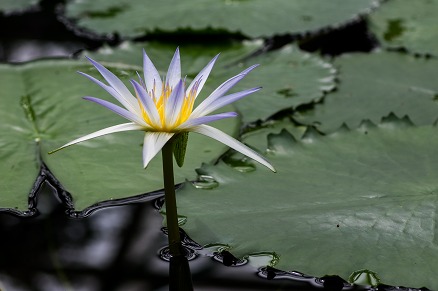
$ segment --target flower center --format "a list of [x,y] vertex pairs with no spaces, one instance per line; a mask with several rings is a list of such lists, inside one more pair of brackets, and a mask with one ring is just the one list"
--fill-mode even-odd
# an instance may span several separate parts
[[193,110],[194,103],[196,96],[197,89],[199,85],[200,81],[194,84],[194,85],[188,93],[189,94],[184,94],[182,102],[175,102],[181,106],[175,109],[179,112],[175,112],[176,116],[172,117],[166,115],[166,107],[168,104],[169,97],[172,95],[173,88],[168,85],[163,85],[162,92],[160,96],[156,96],[155,91],[156,93],[155,83],[153,89],[148,92],[154,103],[159,115],[160,119],[160,123],[158,124],[152,121],[143,107],[142,103],[138,100],[141,108],[143,120],[154,129],[158,131],[171,132],[177,131],[176,128],[188,120]]

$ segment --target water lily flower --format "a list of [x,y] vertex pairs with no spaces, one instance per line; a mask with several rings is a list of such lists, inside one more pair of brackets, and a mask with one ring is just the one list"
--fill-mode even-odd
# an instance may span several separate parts
[[224,95],[258,65],[253,65],[239,74],[229,79],[223,83],[195,108],[193,108],[196,98],[203,87],[219,55],[215,56],[199,73],[193,80],[187,88],[185,88],[185,79],[181,79],[181,69],[179,49],[176,50],[168,69],[166,77],[162,80],[157,70],[144,50],[143,59],[144,79],[138,73],[139,81],[130,80],[135,92],[135,96],[130,92],[123,82],[101,64],[91,59],[87,58],[99,72],[108,84],[106,84],[87,74],[79,72],[111,94],[123,107],[104,100],[88,96],[83,99],[94,102],[114,112],[130,121],[100,130],[74,140],[53,151],[54,152],[72,145],[101,136],[117,132],[139,130],[145,132],[143,150],[143,165],[145,169],[149,163],[170,139],[178,133],[191,132],[202,134],[218,141],[251,158],[274,171],[273,167],[265,158],[234,138],[219,130],[206,124],[211,122],[236,116],[236,112],[230,112],[208,115],[210,113],[261,89],[260,87],[249,89],[240,92]]

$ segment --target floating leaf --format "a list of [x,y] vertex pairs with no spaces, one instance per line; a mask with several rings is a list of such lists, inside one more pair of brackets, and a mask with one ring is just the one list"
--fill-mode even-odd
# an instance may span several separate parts
[[414,53],[438,55],[438,37],[437,22],[436,18],[438,13],[438,0],[419,1],[399,0],[388,1],[383,5],[375,13],[371,14],[369,19],[372,32],[377,36],[379,40],[385,47],[392,48],[405,48]]
[[180,214],[188,217],[183,229],[200,244],[219,243],[229,245],[231,254],[240,257],[250,253],[271,251],[279,255],[280,259],[275,268],[286,270],[296,270],[310,275],[321,276],[334,273],[346,279],[352,272],[365,269],[373,270],[385,284],[420,287],[424,286],[433,290],[438,288],[435,276],[438,265],[437,216],[438,198],[438,129],[433,126],[413,127],[409,120],[400,120],[392,116],[377,126],[367,121],[357,130],[341,130],[327,136],[322,136],[313,131],[307,132],[298,142],[286,131],[269,136],[269,159],[278,171],[274,174],[257,165],[255,171],[242,173],[222,163],[215,165],[204,165],[199,171],[199,175],[208,175],[218,183],[218,187],[207,190],[195,188],[188,182],[177,194]]
[[9,14],[13,13],[20,12],[33,8],[41,1],[37,0],[22,0],[18,1],[14,0],[2,0],[0,3],[0,13]]
[[[264,88],[252,98],[246,98],[239,101],[235,105],[242,114],[243,121],[248,122],[260,119],[264,120],[279,111],[318,101],[323,98],[325,93],[335,88],[335,83],[336,71],[331,64],[317,57],[302,51],[291,44],[279,50],[266,53],[253,58],[249,58],[245,61],[239,62],[237,65],[228,67],[222,74],[230,74],[230,69],[234,74],[242,70],[252,64],[256,63],[262,65],[245,78],[245,84],[239,85],[235,87],[239,89],[260,86]],[[223,79],[217,70],[214,74],[217,80]]]
[[[41,164],[45,163],[67,191],[71,193],[76,210],[81,210],[97,202],[145,193],[162,188],[162,172],[160,158],[154,159],[147,169],[143,171],[141,155],[143,136],[142,132],[127,132],[110,135],[82,143],[49,156],[47,153],[73,139],[99,129],[123,122],[123,119],[105,109],[82,100],[82,96],[89,95],[114,100],[100,88],[75,72],[80,71],[99,77],[92,65],[72,61],[41,61],[18,66],[0,65],[0,86],[2,90],[0,98],[0,127],[2,134],[0,138],[1,151],[0,160],[0,172],[3,180],[0,186],[0,208],[16,208],[22,212],[28,208],[28,196],[38,175]],[[194,169],[204,162],[211,161],[227,150],[227,147],[196,134],[191,134],[187,150],[185,167],[176,170],[176,182],[180,183],[194,176]],[[119,64],[106,64],[108,68],[125,81],[135,76],[135,71],[141,71],[141,68]],[[238,119],[227,119],[215,125],[230,134],[237,133]],[[208,86],[203,91],[213,91]]]
[[328,93],[321,104],[317,104],[314,109],[295,115],[296,119],[303,123],[319,125],[318,129],[327,132],[334,131],[344,123],[352,128],[357,127],[362,119],[369,119],[376,123],[383,117],[392,112],[399,116],[408,115],[416,125],[431,124],[438,118],[438,106],[437,102],[438,90],[438,83],[436,79],[438,72],[438,59],[419,58],[397,52],[380,52],[370,54],[354,54],[344,55],[336,59],[335,64],[339,69],[339,83],[335,92]]
[[275,0],[271,1],[259,0],[240,1],[236,0],[215,1],[211,0],[188,0],[184,1],[174,0],[159,1],[127,0],[107,0],[85,1],[76,0],[67,2],[65,12],[67,18],[74,19],[79,27],[103,35],[117,34],[129,38],[139,37],[155,31],[168,32],[179,30],[186,30],[203,31],[208,30],[221,31],[225,30],[232,33],[239,33],[254,38],[291,33],[299,34],[311,31],[316,31],[330,27],[337,27],[355,18],[360,14],[367,13],[372,7],[377,5],[379,1],[371,0],[351,0],[347,1],[339,0],[326,1],[310,0],[293,1],[287,0]]
[[297,125],[292,122],[290,117],[287,116],[279,120],[270,120],[262,123],[254,128],[248,128],[246,132],[242,136],[242,141],[261,151],[266,150],[266,142],[268,135],[275,133],[280,133],[284,128],[295,137],[294,138],[298,139],[302,137],[308,127],[304,126]]

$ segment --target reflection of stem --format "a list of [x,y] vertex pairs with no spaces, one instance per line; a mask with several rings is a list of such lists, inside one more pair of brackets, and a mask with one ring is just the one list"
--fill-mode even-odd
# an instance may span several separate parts
[[178,224],[177,211],[175,191],[174,183],[173,162],[173,144],[171,140],[164,145],[162,149],[163,170],[164,186],[165,194],[166,214],[166,218],[168,233],[169,248],[172,256],[178,256],[182,255],[181,248],[181,243]]
[[169,250],[171,255],[169,272],[170,278],[169,291],[192,291],[193,289],[190,270],[188,261],[184,254],[181,242],[178,223],[176,199],[174,182],[173,163],[173,144],[171,140],[164,145],[162,149],[163,170],[166,211],[166,218],[168,233]]
[[52,227],[51,220],[50,222],[51,217],[49,217],[46,222],[46,233],[48,241],[48,249],[49,255],[58,278],[64,286],[64,290],[69,291],[73,291],[73,287],[71,285],[69,280],[62,267],[61,263],[57,254],[57,249],[54,242],[53,235]]

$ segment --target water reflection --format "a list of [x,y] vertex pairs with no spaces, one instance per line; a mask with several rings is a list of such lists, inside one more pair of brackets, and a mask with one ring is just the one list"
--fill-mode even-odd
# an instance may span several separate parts
[[[7,213],[0,213],[0,228],[3,234],[0,243],[0,278],[4,290],[131,290],[166,290],[168,286],[169,263],[159,258],[159,252],[166,249],[167,240],[165,228],[162,228],[162,216],[155,207],[155,202],[144,202],[136,204],[98,209],[88,217],[79,219],[65,215],[66,209],[57,196],[53,194],[51,188],[45,185],[38,194],[37,205],[38,215],[32,218],[24,217],[19,218]],[[211,259],[211,255],[202,252],[202,246],[193,241],[182,231],[183,243],[196,259],[190,262],[195,290],[214,288],[218,290],[269,290],[285,284],[255,278],[256,268],[250,266],[243,268],[229,268]]]
[[[18,217],[6,212],[0,213],[0,290],[26,291],[77,290],[91,291],[110,290],[169,290],[169,257],[167,245],[166,228],[162,226],[163,216],[158,212],[164,200],[158,199],[145,202],[145,195],[129,201],[134,204],[97,208],[81,218],[75,218],[66,214],[69,209],[53,191],[51,187],[44,184],[37,196],[37,215],[33,217]],[[280,258],[274,253],[255,253],[242,258],[235,257],[229,246],[221,244],[208,245],[204,248],[193,240],[181,229],[182,243],[188,256],[195,290],[393,290],[391,286],[363,287],[352,285],[335,276],[327,276],[320,278],[315,278],[296,271],[283,271],[270,267]],[[397,287],[397,290],[414,290]]]
[[38,205],[39,215],[34,218],[19,218],[6,214],[0,214],[0,228],[3,234],[0,243],[0,278],[6,290],[123,290],[126,284],[135,285],[140,290],[153,290],[167,284],[168,266],[157,257],[157,245],[162,246],[166,245],[166,238],[157,225],[161,225],[162,219],[150,203],[108,208],[99,210],[86,219],[72,219],[66,216],[64,207],[47,186],[39,194]]

